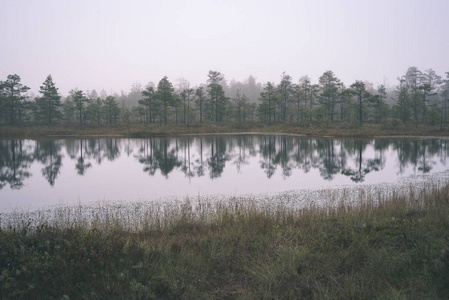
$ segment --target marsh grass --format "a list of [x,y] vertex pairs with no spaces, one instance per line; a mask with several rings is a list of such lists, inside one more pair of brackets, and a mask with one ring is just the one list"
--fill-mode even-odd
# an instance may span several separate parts
[[298,195],[292,194],[276,200],[249,198],[215,199],[195,199],[166,203],[100,204],[96,206],[63,207],[46,211],[1,215],[0,232],[0,299],[165,299],[169,298],[198,299],[230,298],[249,299],[297,298],[312,299],[448,299],[449,292],[449,183],[409,185],[402,189],[387,191],[372,189],[321,191],[320,196],[334,201],[306,202],[299,206],[293,204]]
[[255,132],[258,133],[275,133],[300,134],[314,136],[353,137],[398,136],[447,136],[449,131],[446,127],[442,129],[438,126],[422,126],[418,128],[402,125],[392,128],[379,124],[366,124],[362,127],[352,125],[344,123],[335,123],[331,125],[320,124],[316,124],[312,126],[299,126],[296,124],[281,124],[269,125],[258,123],[253,123],[241,125],[230,123],[206,123],[200,124],[192,124],[186,127],[185,124],[161,126],[156,124],[146,125],[134,123],[126,125],[104,126],[95,126],[91,125],[77,126],[73,124],[61,124],[53,126],[26,126],[22,127],[0,126],[0,138],[34,138],[52,136],[61,136],[118,135],[132,137],[172,136],[184,134],[227,133]]

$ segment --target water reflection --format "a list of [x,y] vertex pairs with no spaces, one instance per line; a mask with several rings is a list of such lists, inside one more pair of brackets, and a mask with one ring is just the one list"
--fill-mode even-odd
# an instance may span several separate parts
[[168,179],[171,174],[181,174],[189,180],[193,178],[207,177],[212,180],[222,177],[227,168],[233,169],[239,174],[253,171],[256,164],[270,180],[276,173],[284,179],[291,177],[294,172],[299,172],[304,176],[313,170],[317,171],[322,180],[329,182],[340,176],[345,176],[355,183],[364,182],[368,174],[381,171],[389,164],[393,164],[397,175],[401,175],[407,170],[411,170],[415,173],[430,173],[436,165],[445,166],[448,153],[447,141],[438,139],[418,140],[392,140],[382,139],[364,140],[316,139],[266,135],[260,136],[243,135],[230,137],[218,136],[139,139],[78,139],[56,140],[0,140],[0,190],[8,185],[12,189],[20,189],[32,175],[31,167],[35,161],[40,164],[40,172],[51,187],[55,186],[64,164],[74,161],[74,172],[80,176],[85,176],[89,169],[100,168],[105,160],[111,162],[118,160],[122,154],[134,163],[140,164],[142,172],[152,177],[159,174]]
[[13,141],[3,141],[0,144],[0,188],[3,188],[6,184],[10,185],[11,189],[20,189],[23,185],[25,179],[29,178],[32,174],[28,170],[35,157],[35,155],[31,145],[25,145],[22,140],[17,141]]
[[56,178],[60,172],[60,169],[62,165],[62,160],[63,156],[61,150],[62,145],[61,141],[56,141],[49,140],[45,141],[37,141],[34,153],[35,153],[35,160],[45,165],[42,169],[42,174],[52,187],[54,186]]
[[149,140],[141,140],[141,145],[138,153],[135,157],[138,159],[139,163],[145,164],[143,170],[150,175],[154,175],[158,169],[160,170],[162,175],[167,178],[169,173],[173,171],[175,167],[179,167],[181,165],[178,154],[179,150],[178,144],[178,140],[176,140],[176,147],[173,147],[168,139],[153,139]]
[[352,150],[352,153],[349,153],[350,157],[354,157],[355,164],[355,168],[343,167],[341,172],[345,175],[350,177],[352,181],[357,182],[362,182],[365,180],[365,176],[372,171],[378,171],[383,168],[385,162],[381,159],[381,151],[376,151],[374,158],[364,158],[364,154],[367,143],[360,141],[354,141],[353,146],[347,148]]

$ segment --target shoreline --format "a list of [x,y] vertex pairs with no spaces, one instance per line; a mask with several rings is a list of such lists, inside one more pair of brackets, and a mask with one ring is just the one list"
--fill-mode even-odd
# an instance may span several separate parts
[[189,135],[202,135],[255,134],[279,134],[297,136],[326,137],[349,137],[356,138],[365,137],[369,138],[378,137],[449,137],[449,129],[442,130],[439,126],[423,126],[419,128],[407,127],[404,126],[392,129],[387,129],[378,124],[366,124],[362,128],[355,126],[351,126],[344,124],[337,124],[330,126],[303,127],[293,124],[277,124],[273,125],[249,124],[242,126],[209,123],[201,125],[198,124],[188,127],[181,125],[170,125],[166,126],[134,124],[127,126],[99,127],[91,126],[73,126],[63,124],[59,126],[28,126],[22,127],[0,126],[0,139],[15,138],[34,138],[45,137],[74,136],[109,136],[132,137],[153,137]]
[[[430,185],[443,186],[449,184],[449,170],[429,174],[411,175],[400,178],[394,182],[385,182],[355,185],[339,185],[321,188],[292,189],[276,192],[246,193],[238,195],[224,194],[219,193],[200,195],[194,197],[186,196],[162,196],[154,198],[143,198],[138,200],[122,199],[112,199],[94,200],[82,203],[76,203],[62,202],[32,209],[26,209],[17,207],[4,211],[0,211],[2,223],[9,223],[15,216],[20,215],[33,223],[39,223],[42,218],[47,218],[59,211],[70,210],[89,215],[96,211],[97,213],[105,210],[112,211],[116,214],[122,211],[133,211],[138,214],[145,215],[145,209],[156,206],[163,207],[180,207],[187,202],[195,208],[198,204],[214,206],[225,206],[233,202],[245,203],[249,205],[274,209],[281,206],[292,212],[300,211],[311,207],[322,208],[337,208],[340,204],[353,208],[370,198],[373,205],[383,199],[387,199],[391,197],[405,196],[412,192],[416,195],[422,193]],[[0,223],[0,229],[4,226]]]
[[335,128],[307,128],[291,126],[279,126],[265,127],[257,126],[246,128],[236,128],[227,126],[219,127],[215,126],[192,127],[188,128],[182,127],[157,127],[147,128],[143,127],[123,128],[119,127],[113,128],[108,128],[46,127],[0,127],[0,139],[30,139],[53,138],[74,138],[83,137],[94,138],[99,137],[112,138],[116,137],[123,138],[144,138],[163,137],[229,135],[273,135],[299,137],[322,138],[379,138],[386,139],[390,138],[399,139],[449,139],[449,131],[445,130],[441,131],[434,128],[391,130],[385,130],[375,127],[359,128],[355,128],[351,130]]
[[[271,298],[295,298],[302,295],[306,298],[329,299],[377,299],[416,298],[447,299],[449,292],[449,245],[447,236],[449,205],[449,185],[432,183],[421,190],[404,189],[402,193],[379,196],[378,201],[361,192],[358,196],[365,200],[358,206],[336,201],[334,206],[309,205],[302,209],[292,211],[287,204],[258,206],[236,198],[231,202],[211,205],[186,201],[177,205],[117,207],[99,207],[100,211],[86,209],[86,215],[81,207],[62,208],[47,218],[43,215],[33,223],[23,214],[16,214],[16,225],[0,228],[0,241],[3,246],[0,257],[5,266],[0,278],[0,295],[4,298],[54,298],[89,298],[93,295],[100,295],[104,298],[164,298],[211,299],[238,298],[250,299]],[[359,286],[370,286],[366,290]],[[375,191],[370,195],[377,196]]]

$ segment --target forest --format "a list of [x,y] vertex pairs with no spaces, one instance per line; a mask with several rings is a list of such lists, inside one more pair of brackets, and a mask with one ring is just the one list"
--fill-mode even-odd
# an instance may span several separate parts
[[449,98],[449,71],[444,78],[431,69],[422,71],[415,67],[409,67],[405,74],[397,78],[397,84],[392,87],[381,84],[375,87],[371,82],[358,80],[347,86],[330,70],[323,73],[319,78],[318,83],[313,83],[308,76],[303,76],[295,84],[292,77],[284,72],[279,83],[270,82],[259,83],[253,75],[243,82],[233,80],[228,83],[223,74],[217,71],[209,71],[207,82],[192,88],[186,79],[178,79],[176,85],[165,76],[156,84],[151,82],[144,86],[136,82],[128,93],[122,92],[109,94],[104,91],[84,91],[73,88],[66,97],[61,95],[50,74],[40,87],[38,96],[29,93],[29,89],[17,74],[7,76],[6,81],[0,81],[0,126],[21,126],[65,124],[75,126],[106,126],[155,125],[166,126],[172,124],[187,126],[200,126],[213,123],[222,124],[230,124],[238,126],[256,124],[286,124],[305,127],[341,124],[356,127],[362,127],[364,123],[381,124],[382,128],[393,129],[399,126],[414,128],[422,126],[438,126],[442,129],[447,127],[448,120],[447,109]]

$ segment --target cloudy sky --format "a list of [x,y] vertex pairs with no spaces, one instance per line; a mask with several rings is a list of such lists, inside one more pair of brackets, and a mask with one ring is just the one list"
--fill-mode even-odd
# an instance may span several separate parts
[[208,70],[218,70],[228,79],[243,80],[252,74],[261,82],[273,81],[277,84],[284,70],[296,83],[302,75],[308,75],[315,83],[323,72],[330,69],[348,86],[356,80],[367,80],[379,85],[385,80],[391,85],[396,85],[396,77],[405,74],[408,67],[415,66],[422,70],[433,68],[440,76],[449,70],[449,0],[269,0],[193,0],[187,1],[79,0],[0,0],[0,80],[5,80],[8,74],[16,74],[36,93],[49,73],[63,95],[73,88],[84,90],[129,91],[132,84],[138,82],[144,85],[151,81],[156,83],[166,74],[174,84],[181,78],[186,78],[193,85],[206,82]]

